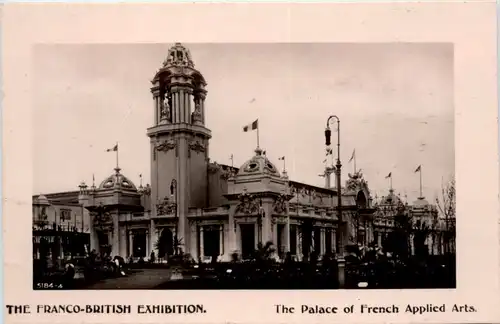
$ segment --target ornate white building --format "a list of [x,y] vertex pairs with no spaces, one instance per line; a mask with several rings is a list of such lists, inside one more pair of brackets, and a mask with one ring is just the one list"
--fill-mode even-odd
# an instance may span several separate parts
[[321,255],[335,252],[341,239],[344,244],[358,242],[368,243],[374,241],[373,220],[374,209],[367,182],[360,173],[350,175],[342,192],[342,207],[345,235],[340,235],[337,213],[337,189],[330,188],[331,167],[325,171],[325,188],[291,181],[284,170],[280,172],[259,146],[243,165],[237,168],[210,162],[209,151],[211,132],[205,123],[208,112],[205,102],[207,98],[206,82],[201,72],[196,69],[189,50],[177,42],[168,52],[167,58],[152,80],[153,110],[153,125],[146,131],[150,140],[151,164],[151,185],[137,187],[118,167],[98,186],[81,184],[79,191],[50,194],[46,194],[48,200],[55,199],[60,203],[77,204],[84,207],[83,217],[89,218],[90,249],[127,257],[149,257],[154,250],[157,259],[173,254],[177,248],[199,260],[206,260],[216,255],[220,260],[229,260],[234,252],[246,259],[254,252],[259,242],[272,241],[278,250],[277,257],[283,258],[286,251],[300,259],[314,251]]

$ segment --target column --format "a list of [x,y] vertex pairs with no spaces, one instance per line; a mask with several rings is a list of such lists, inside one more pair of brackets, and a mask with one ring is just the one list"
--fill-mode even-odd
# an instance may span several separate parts
[[241,228],[239,224],[238,223],[234,223],[236,224],[234,225],[236,230],[235,233],[235,242],[234,246],[236,250],[237,250],[240,255],[242,250],[241,241]]
[[186,96],[187,106],[186,104],[187,118],[188,118],[187,121],[189,123],[191,123],[192,105],[191,107],[192,98],[192,94],[194,92],[190,89],[189,88],[186,92]]
[[275,247],[280,248],[277,246],[278,240],[278,223],[274,222],[271,222],[272,236],[272,241],[275,246]]
[[128,253],[127,257],[133,256],[133,233],[131,229],[128,234],[129,234],[128,240],[129,239],[128,249]]
[[221,224],[219,230],[220,237],[219,248],[219,254],[221,257],[224,253],[224,224]]
[[[285,246],[285,253],[289,252],[291,251],[290,240],[290,219],[288,215],[287,217],[287,222],[285,226],[285,240],[284,238]],[[288,206],[287,208],[287,215],[288,213]]]
[[149,259],[150,253],[150,237],[149,239],[150,232],[147,230],[146,229],[145,235],[146,241],[146,245],[145,250],[146,248],[145,255],[146,253],[145,258],[148,259]]
[[204,256],[205,258],[204,251],[204,227],[202,226],[200,226],[200,258],[203,263],[204,260]]
[[296,243],[296,247],[297,255],[296,255],[298,260],[302,260],[302,239],[301,230],[298,225],[296,228],[296,238],[297,236]]
[[335,229],[333,228],[331,228],[331,251],[334,253],[336,253],[336,243],[335,245],[336,240],[336,236]]
[[88,250],[87,252],[89,253],[93,250],[95,249],[97,252],[98,248],[98,237],[93,224],[94,220],[93,216],[91,217],[89,217],[89,228],[90,240]]
[[380,247],[382,247],[382,234],[383,234],[382,232],[378,232],[377,239],[378,240],[377,245]]
[[173,91],[173,87],[171,90],[171,105],[172,119],[172,123],[177,123],[178,115],[177,111],[176,98],[177,93]]
[[155,254],[157,256],[158,256],[156,251],[155,250],[156,248],[156,243],[158,240],[158,233],[156,227],[156,225],[153,219],[151,219],[150,222],[150,238],[151,236],[150,243],[150,253],[151,251],[155,251]]
[[181,107],[180,94],[181,93],[177,92],[175,94],[175,103],[176,107],[177,121],[178,123],[182,122]]
[[199,96],[201,112],[202,118],[202,123],[205,124],[205,95],[201,95]]
[[184,105],[185,105],[186,100],[184,94],[184,90],[179,90],[179,105],[180,117],[180,121],[181,123],[185,123],[186,121],[186,109]]
[[234,219],[234,214],[236,209],[236,205],[234,205],[230,207],[228,217],[228,247],[227,245],[229,255],[238,250],[237,243],[237,226]]
[[325,229],[323,226],[320,231],[320,245],[321,243],[320,250],[320,254],[323,255],[326,253],[326,236]]
[[119,232],[120,233],[119,242],[120,240],[119,247],[119,255],[125,258],[127,257],[127,234],[125,229],[123,228],[121,228]]
[[119,254],[119,219],[120,215],[121,214],[117,213],[113,216],[113,231],[112,236],[113,240],[111,242],[112,246],[112,250],[111,252],[112,256],[120,255]]

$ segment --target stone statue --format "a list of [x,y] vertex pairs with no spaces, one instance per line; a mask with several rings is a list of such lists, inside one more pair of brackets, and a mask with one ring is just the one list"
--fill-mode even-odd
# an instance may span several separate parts
[[196,101],[195,105],[195,109],[192,115],[193,121],[194,122],[200,122],[202,121],[201,110],[201,106],[199,101]]
[[170,115],[170,111],[169,98],[167,93],[166,93],[164,98],[162,107],[160,113],[160,119],[165,119],[170,121],[171,117]]

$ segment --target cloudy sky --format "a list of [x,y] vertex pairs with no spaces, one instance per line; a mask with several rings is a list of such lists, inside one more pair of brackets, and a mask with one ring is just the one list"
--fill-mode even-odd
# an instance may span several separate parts
[[[327,117],[333,113],[341,118],[341,153],[344,180],[354,167],[348,161],[355,148],[357,165],[361,169],[374,194],[386,194],[389,184],[385,176],[392,171],[394,188],[411,201],[419,195],[419,177],[414,171],[418,165],[422,165],[425,196],[431,201],[439,193],[442,182],[454,175],[453,47],[445,44],[185,44],[190,50],[197,69],[203,73],[207,81],[207,127],[212,130],[210,153],[211,160],[230,165],[230,154],[234,155],[234,166],[239,166],[252,156],[256,143],[256,133],[242,133],[242,127],[259,117],[260,143],[271,160],[282,170],[283,166],[277,157],[286,155],[286,167],[291,179],[321,186],[325,183],[318,175],[323,172],[325,155],[324,130]],[[120,142],[120,166],[125,174],[138,185],[140,173],[149,182],[150,149],[146,129],[153,124],[153,102],[149,82],[162,63],[171,44],[131,44],[115,45],[98,44],[94,45],[39,45],[33,50],[34,86],[34,194],[77,189],[78,184],[84,179],[90,185],[93,173],[98,183],[114,171],[115,155],[104,151]]]

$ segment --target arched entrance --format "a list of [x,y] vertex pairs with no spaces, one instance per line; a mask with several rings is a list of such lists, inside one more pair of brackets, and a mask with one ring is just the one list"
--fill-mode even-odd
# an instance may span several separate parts
[[167,258],[168,256],[173,254],[173,233],[170,228],[164,228],[161,232],[161,234],[157,243],[158,255],[159,258]]
[[108,233],[100,230],[98,230],[97,233],[98,242],[99,250],[96,252],[99,252],[101,255],[108,254],[111,252],[110,250]]

